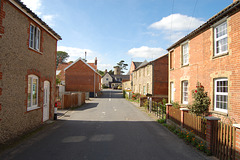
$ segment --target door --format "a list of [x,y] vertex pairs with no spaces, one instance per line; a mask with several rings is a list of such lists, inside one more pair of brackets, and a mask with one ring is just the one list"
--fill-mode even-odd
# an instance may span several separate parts
[[50,85],[49,81],[44,81],[44,97],[43,112],[43,122],[48,120],[49,118],[49,109],[50,95]]

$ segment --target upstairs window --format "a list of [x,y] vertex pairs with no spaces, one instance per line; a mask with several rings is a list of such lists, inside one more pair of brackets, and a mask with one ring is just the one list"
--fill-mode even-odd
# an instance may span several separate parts
[[189,63],[189,50],[188,43],[186,43],[182,45],[182,63],[183,67],[184,65],[188,65]]
[[215,52],[214,56],[220,55],[228,52],[228,43],[227,26],[227,22],[225,21],[214,28],[214,42]]
[[173,51],[170,51],[170,58],[169,56],[170,60],[170,69],[173,69]]
[[35,50],[39,51],[40,47],[40,42],[41,32],[39,28],[31,24],[30,26],[30,30],[29,43],[29,47]]

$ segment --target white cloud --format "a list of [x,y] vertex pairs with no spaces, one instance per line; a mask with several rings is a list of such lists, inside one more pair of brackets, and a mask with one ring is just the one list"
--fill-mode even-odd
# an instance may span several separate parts
[[35,13],[38,15],[41,15],[41,12],[38,10],[41,8],[42,4],[42,0],[21,0],[23,3]]
[[83,58],[85,58],[85,52],[87,52],[87,58],[88,60],[91,59],[90,61],[94,61],[94,58],[93,51],[92,51],[88,49],[84,49],[71,47],[63,46],[58,46],[57,49],[59,51],[64,51],[68,53],[70,57],[67,59],[70,61],[74,61],[80,57]]
[[166,17],[163,17],[161,20],[150,25],[149,28],[151,28],[160,30],[164,30],[181,31],[191,30],[195,29],[204,23],[205,22],[199,19],[194,17],[190,17],[186,15],[176,14],[172,14]]
[[36,14],[44,21],[50,26],[54,26],[54,19],[56,16],[54,15],[47,14],[49,15],[47,15],[42,13],[42,8],[44,8],[42,4],[42,0],[21,0],[24,4]]
[[160,48],[150,48],[146,46],[143,46],[139,48],[133,48],[128,51],[128,54],[132,56],[132,57],[147,58],[157,58],[166,53],[166,51],[164,49]]
[[54,20],[55,16],[53,15],[43,15],[42,17],[43,21],[45,21],[48,25],[53,26],[54,26]]

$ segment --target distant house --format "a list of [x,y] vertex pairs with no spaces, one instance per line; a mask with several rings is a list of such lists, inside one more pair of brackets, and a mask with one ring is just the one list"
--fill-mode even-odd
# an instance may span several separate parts
[[59,63],[56,71],[56,75],[61,81],[61,85],[65,85],[65,73],[64,69],[70,65],[71,64],[73,63],[71,62],[65,63],[67,62],[61,62],[63,63]]
[[212,115],[222,118],[222,120],[231,121],[231,123],[240,123],[240,73],[239,75],[240,67],[240,1],[236,0],[236,1],[212,17],[205,23],[183,38],[178,41],[168,48],[169,54],[169,97],[169,102],[173,101],[177,101],[184,107],[193,101],[191,94],[191,91],[196,89],[197,82],[200,82],[204,87],[204,88],[211,100],[209,111]]
[[112,88],[116,87],[121,86],[123,81],[128,81],[130,76],[128,75],[122,75],[121,76],[119,67],[114,67],[114,75],[110,75],[109,73],[105,73],[103,77],[102,78],[102,84],[106,86],[107,87]]
[[57,41],[62,38],[35,14],[29,9],[19,0],[0,0],[0,47],[1,51],[0,62],[0,143],[3,143],[29,131],[46,121],[54,118],[55,88],[56,61]]
[[168,54],[166,54],[150,62],[145,61],[140,64],[133,72],[133,92],[143,94],[141,95],[151,94],[154,96],[168,97]]
[[131,84],[131,89],[133,89],[133,71],[139,67],[143,62],[136,62],[132,61],[131,64],[129,72],[130,78],[131,83],[130,81]]
[[83,60],[80,58],[73,63],[64,69],[65,73],[65,90],[68,91],[74,92],[78,91],[83,92],[88,92],[90,93],[90,97],[94,97],[100,92],[101,88],[101,76],[97,71],[97,59],[95,59],[95,63],[91,64],[86,63],[85,60]]

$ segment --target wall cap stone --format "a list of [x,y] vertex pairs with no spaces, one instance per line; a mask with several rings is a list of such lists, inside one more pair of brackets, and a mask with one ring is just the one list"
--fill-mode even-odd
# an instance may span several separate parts
[[208,117],[204,117],[208,120],[211,121],[218,120],[222,120],[219,118],[211,116],[206,116]]
[[239,129],[240,129],[240,124],[233,124],[233,126]]
[[168,103],[164,105],[168,106],[172,106],[172,104],[170,103]]
[[189,111],[189,109],[187,108],[180,108],[181,111]]

